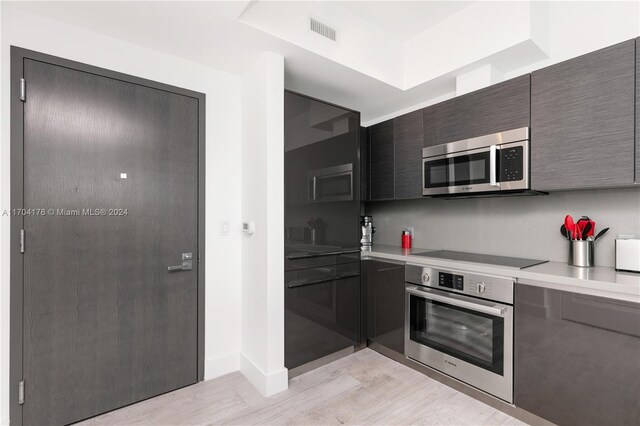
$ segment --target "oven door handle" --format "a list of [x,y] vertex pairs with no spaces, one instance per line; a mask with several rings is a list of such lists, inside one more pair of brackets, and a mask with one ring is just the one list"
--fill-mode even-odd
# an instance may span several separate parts
[[406,292],[415,296],[463,308],[495,316],[501,317],[505,317],[506,308],[494,305],[492,306],[483,305],[463,300],[452,298],[418,290],[417,287],[407,287]]
[[499,186],[499,183],[497,181],[497,145],[490,145],[490,175],[489,173],[490,181],[490,186]]

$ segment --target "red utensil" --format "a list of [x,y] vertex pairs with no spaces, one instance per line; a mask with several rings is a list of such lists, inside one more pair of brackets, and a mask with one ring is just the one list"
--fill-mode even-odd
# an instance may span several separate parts
[[576,234],[575,236],[576,231],[576,227],[573,219],[570,215],[566,215],[564,222],[565,223],[565,227],[571,239],[576,239]]
[[577,223],[580,227],[583,239],[584,238],[595,235],[594,234],[595,228],[595,222],[588,217],[586,216],[582,216],[578,221]]

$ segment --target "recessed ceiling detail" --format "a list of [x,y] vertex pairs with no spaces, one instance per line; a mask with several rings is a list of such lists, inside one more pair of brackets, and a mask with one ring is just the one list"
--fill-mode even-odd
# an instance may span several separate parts
[[[363,124],[369,125],[532,70],[640,35],[640,2],[573,1],[569,2],[545,1],[277,1],[242,0],[238,1],[152,1],[94,2],[40,1],[0,2],[4,22],[46,18],[57,21],[59,25],[69,25],[238,75],[250,68],[266,50],[285,57],[285,88],[361,111]],[[311,18],[336,30],[336,40],[332,41],[310,30]],[[35,41],[28,46],[38,50],[39,43]]]
[[[444,76],[455,79],[457,73],[489,64],[503,72],[546,58],[544,2],[370,2],[277,2],[257,1],[240,15],[239,21],[388,84],[400,90],[407,90]],[[342,28],[339,40],[333,45],[320,44],[318,39],[308,37],[305,25],[310,15],[311,30],[335,41],[335,30],[323,23],[324,20],[335,22]],[[519,61],[511,63],[504,59],[512,49],[518,53]]]

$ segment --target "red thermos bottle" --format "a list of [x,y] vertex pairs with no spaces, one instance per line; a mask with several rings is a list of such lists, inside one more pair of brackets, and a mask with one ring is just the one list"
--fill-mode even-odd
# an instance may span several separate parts
[[410,232],[408,231],[403,231],[402,234],[402,243],[401,245],[403,249],[407,249],[412,247],[412,237]]

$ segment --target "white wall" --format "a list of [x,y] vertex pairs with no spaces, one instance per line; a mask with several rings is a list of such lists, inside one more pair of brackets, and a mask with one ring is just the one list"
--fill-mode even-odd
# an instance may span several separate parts
[[242,119],[243,124],[242,145],[242,217],[244,221],[255,222],[255,234],[244,236],[242,247],[242,346],[241,371],[264,395],[271,395],[287,388],[287,371],[284,367],[284,148],[284,57],[266,52],[243,76]]
[[[241,104],[242,82],[240,77],[175,57],[27,13],[2,1],[0,43],[1,60],[0,83],[2,94],[0,109],[1,115],[0,150],[0,209],[9,209],[9,167],[10,132],[9,71],[10,45],[15,45],[205,93],[207,97],[206,158],[206,194],[207,200],[206,259],[207,279],[206,284],[205,377],[209,378],[239,369],[240,331],[240,250],[242,241],[239,221],[241,206],[240,188],[241,132]],[[9,357],[9,218],[0,216],[0,424],[8,424],[9,414]],[[231,236],[219,237],[219,222],[223,220],[231,220]]]
[[505,72],[505,79],[514,77],[584,54],[633,38],[640,36],[640,1],[549,1],[546,10],[546,16],[536,16],[536,19],[546,19],[549,57],[533,64],[514,70]]

